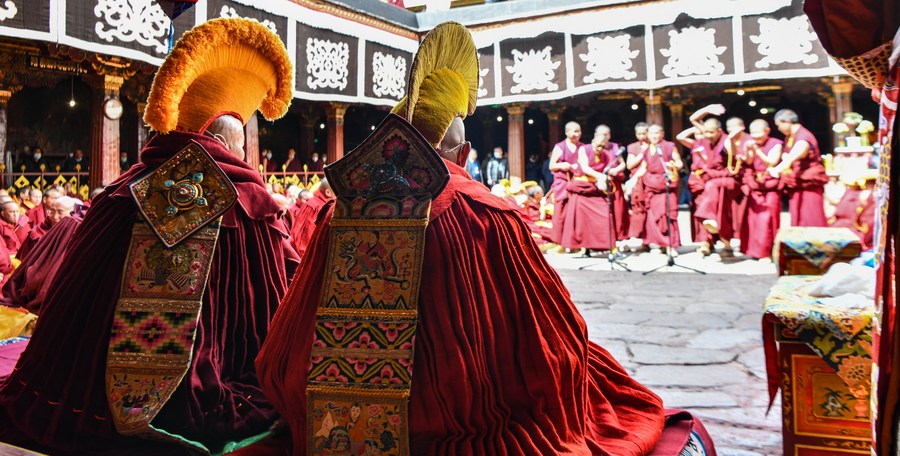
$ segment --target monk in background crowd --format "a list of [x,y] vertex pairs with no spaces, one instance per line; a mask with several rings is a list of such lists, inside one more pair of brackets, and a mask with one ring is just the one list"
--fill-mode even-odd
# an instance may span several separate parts
[[[683,145],[691,150],[692,168],[703,184],[703,190],[696,194],[696,206],[694,217],[699,223],[696,227],[697,237],[702,244],[697,251],[705,256],[712,254],[717,239],[724,243],[724,248],[720,253],[720,258],[730,258],[734,256],[731,242],[734,232],[732,220],[734,214],[732,204],[737,187],[736,178],[741,166],[740,159],[732,153],[733,148],[725,148],[731,138],[724,134],[719,120],[712,117],[706,119],[706,115],[720,115],[725,112],[724,107],[718,103],[704,107],[692,114],[690,119],[694,126],[679,133],[676,139]],[[694,138],[699,132],[701,139]]]
[[778,165],[781,159],[783,141],[770,137],[770,127],[764,119],[756,119],[750,123],[749,134],[754,140],[747,147],[747,169],[742,177],[744,186],[748,189],[746,221],[740,230],[741,251],[749,257],[758,259],[770,263],[776,234],[780,227],[781,200],[780,181],[767,171],[771,168]]
[[54,202],[45,223],[49,222],[46,234],[36,240],[24,256],[25,246],[19,252],[22,262],[2,288],[2,297],[0,305],[23,309],[35,315],[40,314],[43,302],[54,278],[57,274],[75,232],[83,220],[83,215],[75,200],[68,197],[61,197]]
[[800,124],[798,115],[788,108],[777,111],[774,117],[778,130],[787,137],[784,144],[785,152],[780,163],[768,171],[774,177],[780,176],[789,196],[789,209],[792,226],[810,226],[817,227],[826,226],[823,197],[825,185],[828,179],[822,160],[818,142],[812,133]]
[[52,227],[58,223],[65,217],[71,216],[76,209],[76,205],[80,206],[80,201],[70,197],[62,197],[54,198],[46,212],[45,220],[39,225],[31,229],[27,237],[22,243],[16,257],[23,262],[39,241],[50,231]]
[[[642,154],[628,157],[630,167],[636,169],[635,174],[642,181],[647,212],[643,230],[642,246],[645,251],[653,245],[666,249],[676,255],[675,249],[681,245],[680,232],[677,216],[678,207],[677,194],[678,171],[684,166],[681,157],[674,143],[664,139],[664,128],[655,123],[648,128],[648,143]],[[630,221],[634,224],[634,218]]]
[[326,179],[322,179],[318,185],[312,192],[312,197],[304,202],[298,202],[296,215],[290,232],[292,245],[302,258],[308,247],[308,245],[317,226],[317,221],[322,208],[328,205],[334,198],[334,194]]

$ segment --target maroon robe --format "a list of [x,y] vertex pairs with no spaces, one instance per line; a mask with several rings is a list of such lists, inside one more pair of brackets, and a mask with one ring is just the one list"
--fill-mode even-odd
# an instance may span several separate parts
[[824,186],[828,181],[822,161],[818,144],[814,135],[802,126],[791,136],[785,140],[785,151],[789,152],[795,142],[803,140],[809,144],[809,151],[805,157],[794,161],[791,165],[791,173],[785,177],[785,186],[788,190],[789,200],[789,208],[792,226],[826,226],[826,219],[824,211]]
[[672,159],[675,143],[663,140],[658,145],[662,151],[662,155],[656,154],[651,155],[652,144],[644,153],[644,160],[647,170],[642,179],[643,180],[647,206],[647,214],[643,244],[654,244],[663,247],[680,247],[680,232],[677,217],[678,205],[677,182],[669,183],[669,216],[671,220],[671,234],[666,216],[666,190],[667,184],[665,163]]
[[299,173],[303,171],[302,166],[298,160],[295,158],[285,162],[282,167],[288,173]]
[[[702,173],[700,177],[704,182],[704,189],[697,197],[694,218],[699,222],[709,219],[715,220],[718,225],[718,235],[711,235],[702,225],[697,227],[698,241],[713,243],[718,238],[730,241],[734,234],[732,222],[733,212],[732,203],[737,187],[736,175],[727,169],[727,152],[724,147],[728,137],[724,133],[714,147],[706,138],[699,140],[691,154],[705,160],[702,164]],[[736,166],[737,158],[735,155],[731,166]]]
[[[610,177],[608,184],[608,191],[613,209],[615,231],[617,240],[628,239],[629,220],[627,203],[624,192],[625,174],[624,170],[618,174]],[[618,143],[608,142],[603,152],[607,155],[607,169],[615,167],[619,165],[619,158],[617,155],[620,147]]]
[[324,167],[325,161],[320,158],[319,160],[313,161],[309,164],[308,169],[309,172],[313,172],[323,176]]
[[845,227],[849,228],[860,238],[863,250],[870,250],[873,246],[875,205],[874,192],[868,192],[867,198],[861,202],[860,198],[864,190],[856,188],[848,188],[845,192],[840,201],[836,206],[834,215],[828,224],[833,227]]
[[741,138],[737,143],[737,148],[733,151],[735,163],[739,156],[741,157],[742,165],[738,170],[736,177],[736,188],[732,202],[732,219],[733,233],[739,237],[743,226],[746,222],[749,200],[747,196],[749,192],[749,188],[743,184],[743,177],[750,169],[745,165],[748,145],[755,141],[748,133],[743,133]]
[[[65,217],[49,229],[46,235],[40,238],[35,244],[29,255],[21,258],[22,262],[9,279],[3,286],[3,297],[0,301],[0,305],[25,308],[32,313],[37,314],[41,313],[41,305],[49,290],[53,278],[57,273],[61,264],[68,246],[82,220],[80,215]],[[25,250],[23,245],[20,255]]]
[[41,238],[52,228],[49,220],[45,219],[41,225],[35,226],[29,231],[28,236],[21,244],[20,248],[16,254],[16,258],[23,262],[27,256]]
[[310,240],[316,228],[316,223],[319,213],[323,207],[327,205],[334,198],[327,198],[323,191],[318,190],[314,192],[313,197],[299,205],[290,231],[291,237],[291,242],[295,250],[302,258],[307,249]]
[[[589,180],[583,171],[579,168],[573,174],[573,178],[569,183],[567,187],[568,196],[562,208],[562,213],[558,220],[560,225],[560,235],[557,242],[562,246],[569,249],[585,248],[597,250],[609,250],[615,234],[610,232],[610,209],[607,194],[598,189],[596,183]],[[609,164],[609,155],[603,151],[596,154],[591,144],[586,144],[582,146],[588,158],[589,165],[593,170],[603,173]]]
[[[772,256],[775,236],[780,227],[781,197],[779,189],[779,179],[768,174],[768,166],[759,157],[754,157],[751,168],[743,176],[743,183],[748,189],[747,202],[748,200],[746,221],[740,231],[741,250],[744,254],[752,258],[767,258]],[[772,148],[782,144],[780,140],[770,137],[761,147],[762,152],[767,155]]]
[[525,219],[526,223],[533,234],[533,238],[538,245],[542,245],[548,242],[552,242],[553,237],[552,232],[552,225],[549,227],[538,224],[541,220],[541,206],[540,202],[529,198],[525,206]]
[[[553,171],[553,183],[551,184],[550,193],[553,197],[554,209],[554,213],[558,212],[556,205],[562,204],[567,196],[567,186],[569,181],[572,176],[573,170],[568,171]],[[575,145],[573,150],[568,147],[567,139],[555,144],[554,148],[559,148],[562,152],[557,162],[561,163],[565,162],[577,166],[578,158],[578,149],[584,144],[579,141]]]
[[29,231],[24,227],[19,225],[13,226],[5,221],[0,221],[0,236],[9,254],[14,255],[16,254],[21,246],[22,239],[21,235],[23,232],[26,237]]
[[37,227],[43,224],[46,219],[46,212],[43,204],[42,204],[28,210],[25,215],[29,218],[29,226],[32,228]]
[[47,453],[58,454],[104,451],[116,454],[184,454],[184,447],[119,436],[112,422],[105,390],[106,361],[112,318],[115,309],[137,209],[127,185],[164,162],[192,140],[205,147],[238,190],[238,202],[223,217],[200,313],[190,369],[152,424],[156,427],[217,449],[229,441],[242,439],[265,431],[276,417],[274,410],[259,388],[253,361],[267,333],[270,320],[287,286],[287,277],[298,260],[279,219],[275,218],[279,208],[267,193],[260,175],[209,136],[178,131],[154,136],[141,152],[141,160],[94,199],[94,204],[73,237],[59,269],[67,272],[55,276],[45,298],[39,325],[14,371],[0,386],[0,440]]
[[277,167],[277,163],[273,160],[265,159],[267,158],[262,158],[261,163],[262,164],[264,168],[264,172],[268,174],[270,173],[274,173],[278,171]]
[[[633,188],[630,196],[631,208],[630,214],[628,218],[628,237],[633,238],[645,238],[645,228],[647,213],[647,197],[645,194],[642,179],[639,180]],[[629,156],[643,155],[644,151],[641,147],[643,143],[639,141],[627,145],[627,152]],[[636,172],[639,167],[632,171],[632,173]]]
[[[655,446],[663,426],[661,399],[632,379],[607,351],[588,340],[587,327],[556,272],[549,266],[514,210],[467,175],[464,169],[446,161],[452,175],[447,188],[433,201],[426,236],[422,277],[430,279],[420,289],[419,321],[415,338],[414,367],[409,404],[410,455],[502,455],[609,454],[621,456],[647,454]],[[306,380],[317,310],[321,301],[329,234],[329,213],[314,235],[309,250],[272,325],[270,336],[256,361],[262,386],[293,433],[293,455],[307,454]]]

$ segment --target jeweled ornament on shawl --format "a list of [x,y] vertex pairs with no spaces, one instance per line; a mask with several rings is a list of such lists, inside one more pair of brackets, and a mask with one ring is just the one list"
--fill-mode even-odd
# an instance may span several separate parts
[[391,114],[357,149],[325,170],[337,198],[337,202],[329,233],[328,252],[322,300],[318,311],[308,377],[308,453],[312,455],[361,454],[409,455],[408,403],[413,375],[414,345],[425,236],[431,202],[449,182],[449,172],[436,152],[420,134],[402,118]]
[[237,193],[234,187],[215,162],[199,144],[192,142],[151,174],[131,184],[130,188],[141,212],[160,239],[168,248],[173,246],[226,211],[236,201]]

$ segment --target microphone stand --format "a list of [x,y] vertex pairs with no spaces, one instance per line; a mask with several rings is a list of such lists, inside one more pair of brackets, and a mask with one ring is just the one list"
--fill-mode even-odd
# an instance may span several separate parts
[[672,183],[666,164],[662,156],[662,152],[657,144],[657,151],[663,166],[663,170],[665,178],[665,215],[667,226],[667,232],[669,245],[666,249],[667,257],[667,263],[642,273],[643,275],[647,275],[657,271],[664,267],[679,267],[683,269],[701,274],[706,276],[706,272],[701,270],[679,264],[676,263],[672,252],[674,248],[672,224],[672,219],[670,211],[670,187]]

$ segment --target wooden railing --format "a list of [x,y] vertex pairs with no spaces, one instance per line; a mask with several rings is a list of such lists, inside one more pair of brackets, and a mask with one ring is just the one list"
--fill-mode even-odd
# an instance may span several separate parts
[[306,166],[304,166],[304,171],[300,172],[288,172],[284,169],[279,172],[265,172],[263,165],[259,165],[259,171],[264,181],[274,187],[280,185],[282,190],[278,193],[284,193],[286,189],[289,185],[295,185],[302,189],[309,189],[320,181],[324,176],[324,172],[310,172]]
[[84,200],[88,200],[91,190],[88,184],[89,180],[89,173],[81,171],[81,165],[76,165],[76,172],[61,172],[61,166],[55,166],[51,172],[46,165],[41,165],[38,172],[25,172],[26,167],[24,165],[19,168],[19,172],[8,172],[6,164],[0,162],[0,175],[3,179],[2,184],[11,195],[24,187],[29,186],[43,190],[56,185],[63,187],[67,190],[71,190]]

